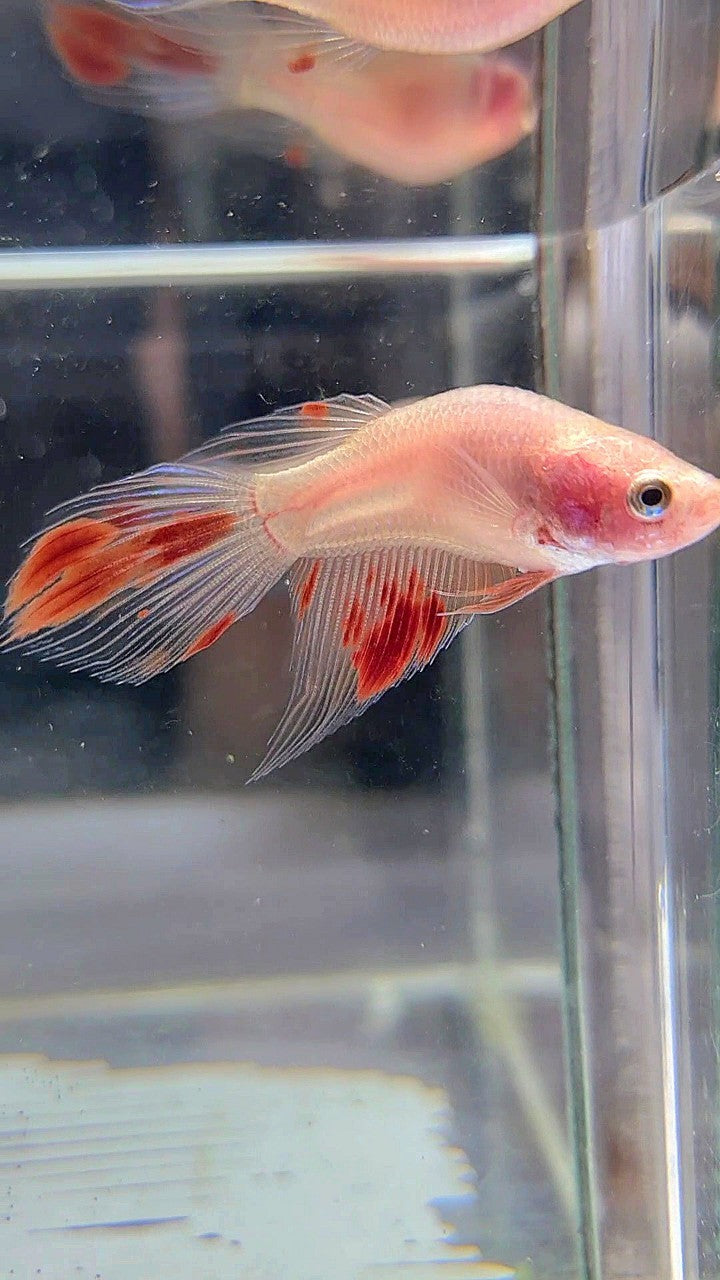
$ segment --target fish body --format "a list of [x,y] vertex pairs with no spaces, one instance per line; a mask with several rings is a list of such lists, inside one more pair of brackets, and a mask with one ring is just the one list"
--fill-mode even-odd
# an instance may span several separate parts
[[477,613],[495,613],[561,576],[609,563],[631,563],[668,554],[701,538],[720,525],[720,481],[675,457],[661,445],[535,394],[513,388],[484,386],[451,391],[394,409],[373,396],[342,396],[292,407],[223,434],[179,460],[93,490],[58,509],[45,531],[38,535],[9,586],[5,612],[5,644],[112,681],[139,683],[208,647],[283,578],[287,578],[295,622],[292,689],[288,707],[253,778],[265,776],[370,706],[388,688],[426,666]]
[[[513,388],[481,386],[451,391],[396,409],[387,408],[336,448],[296,468],[258,476],[256,498],[268,526],[292,554],[329,556],[383,548],[389,538],[398,545],[435,547],[448,553],[499,561],[521,571],[578,572],[605,562],[627,563],[666,553],[691,540],[691,529],[698,520],[704,537],[703,503],[710,501],[711,521],[720,516],[720,482],[676,459],[661,445],[530,392]],[[632,476],[651,467],[682,473],[688,511],[666,515],[663,520],[640,521],[625,501]],[[639,467],[639,452],[647,465]]]
[[297,75],[288,67],[288,59],[273,50],[273,56],[249,64],[244,75],[238,75],[237,63],[228,62],[218,76],[219,98],[228,106],[261,109],[308,129],[313,137],[344,158],[391,179],[411,185],[423,185],[448,180],[511,149],[532,129],[536,117],[531,86],[525,71],[499,56],[459,57],[385,53],[367,62],[342,64],[320,63],[311,74]]
[[[109,12],[90,4],[52,0],[46,7],[46,28],[55,53],[76,81],[116,105],[160,114],[186,115],[262,110],[302,130],[343,157],[394,180],[416,185],[441,182],[510,149],[533,127],[535,114],[530,83],[523,69],[497,55],[456,57],[384,52],[369,60],[320,60],[304,74],[303,49],[274,41],[267,25],[248,16],[241,37],[227,42],[217,24],[180,14],[170,21]],[[305,154],[295,141],[277,149],[291,163]]]
[[[326,35],[325,27],[363,45],[386,50],[435,54],[483,52],[504,47],[538,30],[576,4],[580,0],[287,0],[281,8],[282,26],[292,31],[293,15],[302,22],[298,29],[310,41],[314,32],[313,23],[317,24],[316,34],[320,43]],[[115,0],[119,7],[141,13],[172,13],[211,7],[216,0]],[[234,5],[223,4],[229,16]]]

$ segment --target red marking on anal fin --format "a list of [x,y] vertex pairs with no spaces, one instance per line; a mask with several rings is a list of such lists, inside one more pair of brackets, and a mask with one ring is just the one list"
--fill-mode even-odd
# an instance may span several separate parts
[[299,413],[302,418],[317,420],[326,420],[330,414],[330,407],[327,402],[319,401],[315,402],[307,402],[301,406]]
[[343,623],[342,643],[345,648],[351,647],[359,643],[365,623],[365,613],[359,600],[355,598],[352,603]]
[[419,624],[420,637],[417,650],[417,659],[422,666],[430,662],[437,652],[445,633],[447,625],[444,616],[444,603],[441,597],[435,592],[431,592],[423,599]]
[[298,619],[302,618],[311,604],[317,584],[320,568],[320,561],[315,561],[311,567],[300,588],[297,607]]
[[313,70],[315,68],[317,60],[316,55],[309,52],[304,52],[289,61],[287,65],[289,71],[293,74],[303,74]]
[[236,613],[231,612],[206,629],[189,647],[184,653],[183,658],[187,659],[208,648],[219,639],[221,635],[237,621]]
[[105,521],[88,519],[76,519],[49,531],[36,541],[29,555],[16,574],[9,588],[6,604],[6,615],[14,613],[25,606],[36,596],[45,591],[75,565],[78,559],[93,555],[100,549],[109,545],[117,535],[117,531],[112,524]]
[[447,625],[442,597],[430,589],[413,568],[406,581],[388,580],[384,582],[379,595],[379,608],[369,624],[360,618],[353,605],[345,620],[342,643],[351,650],[351,661],[357,673],[357,697],[360,703],[375,698],[401,680],[411,666],[425,666],[434,657],[446,633]]

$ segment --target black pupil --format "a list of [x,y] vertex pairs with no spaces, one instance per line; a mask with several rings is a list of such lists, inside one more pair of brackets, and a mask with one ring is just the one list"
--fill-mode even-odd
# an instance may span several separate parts
[[650,508],[655,507],[662,506],[664,502],[664,493],[658,486],[650,486],[643,489],[640,495],[643,505]]

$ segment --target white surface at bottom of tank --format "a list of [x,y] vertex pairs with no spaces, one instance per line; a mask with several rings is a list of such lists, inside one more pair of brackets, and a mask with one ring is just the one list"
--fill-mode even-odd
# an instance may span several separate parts
[[413,1280],[432,1275],[462,1280],[513,1276],[512,1268],[480,1261],[474,1251],[454,1246],[433,1201],[472,1195],[472,1173],[462,1152],[446,1144],[448,1105],[445,1092],[412,1079],[369,1071],[261,1067],[250,1064],[201,1064],[118,1070],[101,1063],[56,1062],[29,1056],[0,1060],[0,1254],[3,1280],[34,1275],[50,1280],[208,1280],[385,1280],[393,1275]]

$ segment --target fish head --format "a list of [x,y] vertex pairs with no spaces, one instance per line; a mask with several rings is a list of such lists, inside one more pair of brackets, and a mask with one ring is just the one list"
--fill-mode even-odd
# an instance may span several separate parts
[[681,459],[654,441],[613,427],[606,436],[588,438],[541,461],[536,471],[538,501],[535,534],[538,543],[557,553],[558,566],[585,567],[602,563],[629,563],[660,558],[704,538],[720,525],[720,480]]

